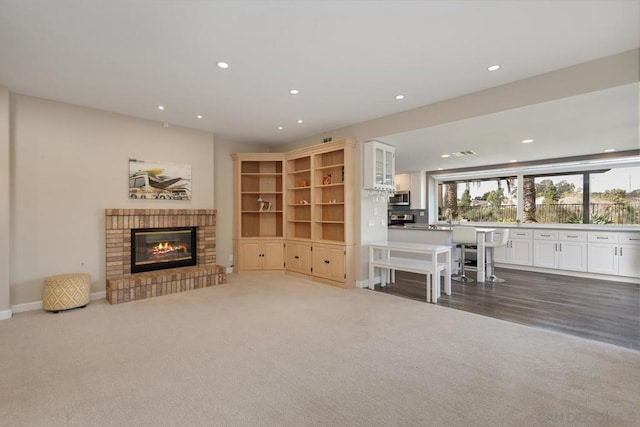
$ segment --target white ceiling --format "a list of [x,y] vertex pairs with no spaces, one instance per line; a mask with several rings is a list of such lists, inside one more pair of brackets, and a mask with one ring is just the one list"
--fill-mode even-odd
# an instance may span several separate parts
[[[317,134],[640,47],[639,27],[640,1],[294,1],[0,0],[0,83],[13,92],[81,105],[213,132],[217,137],[237,141],[276,144],[300,140]],[[574,134],[550,122],[567,100],[498,114],[387,138],[402,148],[398,158],[400,170],[423,170],[442,165],[436,153],[470,149],[484,155],[491,151],[496,162],[513,159],[528,160],[526,151],[510,153],[505,148],[529,129],[537,141],[549,140],[555,157],[576,152],[565,148]],[[584,95],[605,102],[627,102],[625,95],[614,93]],[[605,124],[581,127],[581,136],[594,139],[601,126],[610,126],[615,117]],[[589,110],[584,113],[597,117],[610,110]],[[220,59],[231,64],[225,71],[215,65]],[[488,73],[487,66],[498,63],[502,69]],[[572,115],[566,119],[576,123],[585,120]],[[294,87],[302,93],[294,96],[287,92]],[[394,100],[395,94],[405,94],[403,101]],[[424,141],[431,141],[430,149],[425,151]],[[435,157],[437,165],[427,162]]]
[[[396,169],[402,172],[433,171],[439,168],[449,169],[501,164],[515,160],[519,162],[602,153],[606,148],[620,151],[640,149],[639,134],[639,106],[640,84],[632,84],[543,103],[403,133],[375,138],[397,147]],[[458,157],[451,153],[472,150],[476,155]],[[520,143],[526,139],[534,139],[533,143]],[[449,158],[442,158],[441,154],[450,154]]]

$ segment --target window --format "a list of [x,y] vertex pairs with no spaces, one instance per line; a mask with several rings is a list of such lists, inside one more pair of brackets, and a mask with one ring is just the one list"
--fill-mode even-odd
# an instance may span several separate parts
[[589,173],[589,217],[590,223],[599,224],[640,224],[640,167],[623,167],[602,171]]
[[[438,186],[437,208],[439,220],[465,220],[481,222],[530,222],[556,224],[640,224],[640,166],[636,158],[587,161],[581,163],[542,165],[528,168],[524,171],[508,169],[435,176]],[[519,193],[522,200],[518,201]]]
[[532,195],[526,194],[523,198],[530,202],[523,205],[523,212],[524,222],[553,223],[572,223],[579,224],[584,222],[584,200],[583,191],[584,173],[561,175],[525,176],[523,181],[533,180],[535,191],[535,203],[530,203]]
[[441,195],[440,199],[439,220],[460,219],[472,221],[495,222],[515,222],[517,218],[517,177],[512,177],[467,180],[441,183],[439,191]]

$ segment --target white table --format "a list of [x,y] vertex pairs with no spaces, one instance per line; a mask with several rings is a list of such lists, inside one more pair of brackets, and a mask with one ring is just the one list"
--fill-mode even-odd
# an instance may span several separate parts
[[[426,301],[436,303],[440,295],[440,273],[444,274],[445,280],[445,294],[451,295],[451,247],[446,245],[437,245],[403,242],[388,242],[369,243],[369,288],[374,289],[375,268],[379,268],[381,272],[381,286],[385,286],[386,273],[390,272],[392,276],[391,281],[395,281],[395,270],[407,271],[426,275]],[[419,254],[421,256],[414,258],[402,257],[397,254]],[[439,256],[444,256],[444,263],[439,260]],[[382,269],[387,270],[383,275]]]

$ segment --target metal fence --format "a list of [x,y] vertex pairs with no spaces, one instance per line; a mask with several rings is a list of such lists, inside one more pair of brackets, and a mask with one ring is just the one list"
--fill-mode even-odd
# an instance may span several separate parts
[[[630,203],[590,203],[589,208],[589,223],[596,224],[640,224],[640,202],[632,202]],[[583,223],[583,204],[536,204],[536,222],[541,223]],[[517,207],[513,205],[498,207],[482,206],[458,207],[458,216],[471,221],[486,222],[517,222]]]

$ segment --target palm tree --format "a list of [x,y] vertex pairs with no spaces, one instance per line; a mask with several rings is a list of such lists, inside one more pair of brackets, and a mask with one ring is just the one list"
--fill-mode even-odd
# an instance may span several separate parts
[[457,218],[458,214],[457,186],[457,183],[446,183],[445,206],[446,210],[451,213],[452,218]]
[[529,177],[525,176],[523,182],[523,221],[526,223],[537,222],[536,217],[536,190],[534,177]]

